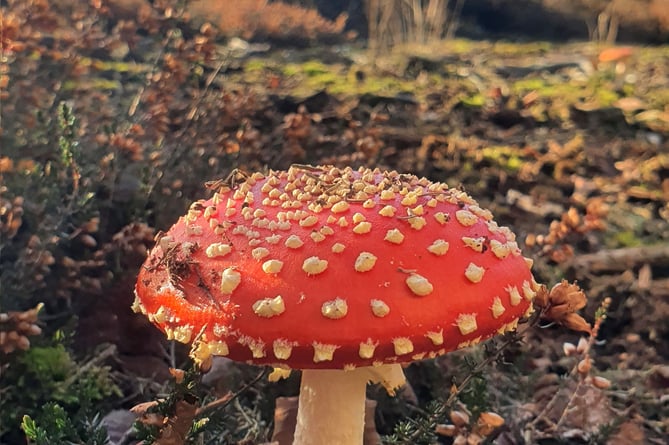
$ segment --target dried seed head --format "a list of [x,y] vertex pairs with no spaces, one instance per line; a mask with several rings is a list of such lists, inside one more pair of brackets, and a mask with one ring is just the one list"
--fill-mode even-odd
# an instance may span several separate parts
[[577,364],[577,370],[580,374],[584,376],[588,374],[590,372],[592,365],[591,358],[587,357],[583,359]]
[[586,303],[586,296],[578,286],[564,280],[556,285],[546,294],[540,286],[534,298],[535,305],[541,309],[543,317],[548,320],[561,324],[571,329],[584,332],[590,333],[592,329],[589,323],[575,312],[585,307]]
[[449,437],[453,437],[457,434],[458,430],[458,429],[455,425],[439,424],[435,427],[435,433],[442,436]]
[[494,432],[494,430],[502,426],[505,422],[503,418],[499,415],[495,413],[491,412],[484,412],[480,414],[476,424],[476,432],[484,437],[488,436]]
[[449,416],[451,421],[456,427],[461,428],[465,427],[469,425],[469,415],[462,411],[452,410]]
[[599,376],[596,376],[592,377],[592,385],[599,389],[608,389],[611,385],[611,381],[603,377]]
[[563,350],[564,354],[568,357],[573,355],[576,354],[577,350],[575,345],[571,343],[567,342],[566,342],[564,343],[563,344]]

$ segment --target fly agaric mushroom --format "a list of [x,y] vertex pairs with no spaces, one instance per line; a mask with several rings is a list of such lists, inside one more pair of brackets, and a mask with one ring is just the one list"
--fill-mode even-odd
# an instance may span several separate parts
[[391,393],[405,382],[401,364],[473,345],[489,337],[515,329],[520,318],[528,314],[538,285],[530,274],[531,261],[521,255],[513,232],[494,223],[491,213],[464,192],[429,180],[391,171],[326,167],[294,166],[288,170],[244,175],[237,173],[217,184],[219,188],[211,199],[198,201],[166,234],[161,235],[138,275],[134,310],[143,313],[172,339],[193,344],[192,354],[196,361],[206,362],[215,354],[243,362],[303,370],[295,444],[362,444],[365,386],[369,381],[382,383]]

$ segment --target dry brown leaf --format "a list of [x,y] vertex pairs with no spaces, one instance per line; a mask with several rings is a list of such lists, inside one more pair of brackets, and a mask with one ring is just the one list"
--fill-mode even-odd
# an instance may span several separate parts
[[539,291],[535,299],[535,305],[543,310],[543,317],[548,320],[561,324],[571,329],[588,333],[592,330],[588,322],[575,312],[585,307],[586,303],[586,297],[583,291],[576,285],[564,280],[557,284],[548,292],[544,290]]
[[645,443],[645,435],[643,430],[636,418],[622,423],[614,434],[610,437],[606,443],[606,445],[621,445],[640,444]]

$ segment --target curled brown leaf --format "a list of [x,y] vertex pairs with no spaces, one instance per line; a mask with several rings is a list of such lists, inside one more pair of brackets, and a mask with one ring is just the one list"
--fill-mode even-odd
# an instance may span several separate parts
[[591,325],[581,316],[575,312],[585,307],[587,302],[585,294],[578,285],[563,280],[548,291],[544,288],[540,289],[535,299],[535,305],[542,311],[542,315],[544,319],[560,324],[574,330],[590,333],[592,329]]

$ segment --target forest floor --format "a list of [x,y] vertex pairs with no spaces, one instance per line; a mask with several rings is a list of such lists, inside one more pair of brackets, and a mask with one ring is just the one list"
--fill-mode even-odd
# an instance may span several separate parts
[[[162,142],[142,148],[121,146],[130,161],[109,180],[113,204],[128,207],[117,213],[101,205],[100,215],[111,218],[94,237],[100,242],[111,239],[125,225],[148,221],[151,228],[139,235],[148,246],[153,230],[166,229],[192,200],[205,196],[204,181],[225,177],[232,170],[282,169],[296,163],[365,166],[409,172],[464,189],[495,215],[498,222],[513,229],[526,256],[533,258],[536,280],[550,286],[564,279],[577,282],[589,298],[582,315],[591,323],[605,299],[609,299],[607,316],[589,352],[593,365],[586,374],[575,369],[583,354],[565,354],[564,343],[578,344],[582,335],[559,325],[532,327],[497,360],[479,372],[472,387],[463,391],[458,410],[495,411],[507,421],[494,437],[497,444],[543,443],[664,444],[669,431],[669,47],[628,47],[629,53],[614,61],[601,61],[603,48],[587,43],[567,44],[454,41],[395,50],[392,55],[373,57],[361,48],[343,45],[303,49],[217,46],[214,57],[199,66],[197,85],[169,93],[184,104],[162,112],[140,105],[136,120],[129,111],[147,87],[146,79],[161,85],[149,57],[140,62],[87,55],[86,73],[59,84],[75,100],[75,115],[86,125],[101,121],[94,114],[144,125],[157,115],[165,118],[164,134],[178,135],[172,145]],[[82,304],[76,288],[69,296],[78,319],[75,347],[80,354],[100,353],[100,345],[114,345],[105,358],[123,395],[109,405],[123,410],[159,391],[151,386],[169,378],[168,366],[180,364],[166,356],[163,338],[147,321],[130,313],[134,277],[142,256],[122,258],[124,273],[117,273],[114,286]],[[406,416],[424,413],[429,402],[447,398],[451,389],[471,372],[471,362],[483,361],[489,351],[482,346],[406,368],[413,394],[394,402],[378,394],[377,427],[384,434],[392,434],[395,422]],[[15,160],[42,162],[44,154],[6,147],[0,153]],[[241,381],[211,384],[235,389],[255,374],[242,366],[237,371],[225,370]],[[295,380],[269,392],[271,396],[295,394]],[[139,200],[148,212],[142,216],[128,209]],[[271,408],[263,406],[258,415],[271,424]],[[219,110],[216,124],[199,108]],[[190,132],[217,136],[202,141],[189,138]],[[606,378],[612,385],[593,385],[594,376]],[[22,107],[17,103],[4,105],[5,113]],[[259,431],[252,444],[269,439]],[[438,436],[439,443],[451,443],[452,437]],[[101,142],[92,131],[85,140]],[[4,124],[11,130],[11,117],[6,113]]]
[[[552,45],[457,41],[444,44],[442,48],[415,48],[371,61],[366,53],[348,48],[320,48],[259,53],[232,63],[215,81],[221,88],[246,90],[263,99],[255,115],[281,126],[253,125],[262,135],[256,152],[241,154],[248,164],[283,169],[294,163],[364,165],[410,172],[465,189],[517,233],[526,255],[534,258],[537,279],[550,285],[563,279],[576,280],[589,296],[585,314],[590,321],[606,297],[612,301],[592,352],[596,374],[612,381],[610,389],[576,388],[580,377],[572,371],[577,359],[563,353],[564,342],[578,343],[579,334],[558,326],[531,330],[514,358],[515,370],[503,365],[485,370],[488,387],[484,405],[506,417],[507,425],[495,443],[510,444],[527,440],[538,443],[664,443],[668,430],[669,347],[669,162],[669,61],[667,48],[632,48],[632,56],[619,62],[598,63],[599,49],[589,44]],[[450,382],[464,377],[461,353],[434,363],[413,365],[408,371],[418,406],[445,396]],[[390,410],[377,421],[382,432],[390,433],[401,412]]]

